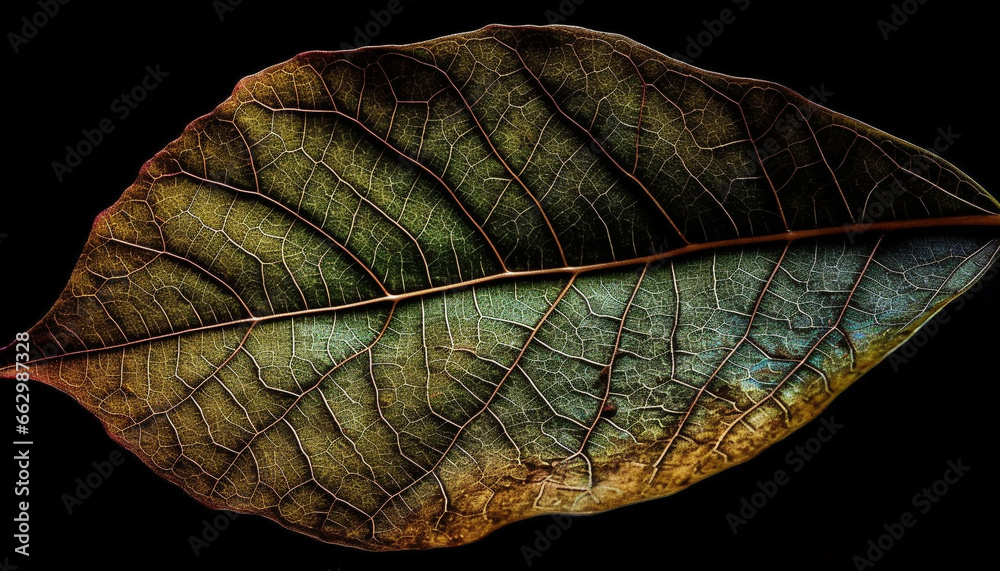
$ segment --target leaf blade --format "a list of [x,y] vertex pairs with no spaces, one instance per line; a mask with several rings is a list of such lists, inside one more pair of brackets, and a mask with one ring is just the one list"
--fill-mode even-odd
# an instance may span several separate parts
[[[787,132],[747,121],[748,138],[784,140],[787,151],[760,157],[766,175],[736,189],[728,210],[702,179],[728,181],[705,156],[736,123],[700,128],[722,116],[730,97],[678,87],[660,103],[682,101],[716,110],[695,120],[648,111],[647,126],[661,116],[663,128],[622,135],[625,120],[581,138],[581,116],[599,116],[583,104],[560,106],[534,56],[566,49],[565,37],[640,52],[644,49],[619,37],[569,30],[492,29],[406,48],[364,50],[350,54],[309,54],[243,81],[232,98],[152,160],[123,200],[100,219],[66,295],[32,335],[72,322],[71,334],[52,334],[66,353],[38,374],[85,402],[129,448],[205,502],[265,514],[322,538],[372,548],[424,547],[473,539],[499,524],[547,510],[594,509],[593,497],[623,503],[668,493],[718,469],[720,443],[684,453],[662,482],[640,489],[636,457],[656,476],[668,451],[712,434],[697,417],[727,419],[741,404],[746,410],[730,428],[768,404],[783,386],[738,388],[739,372],[725,372],[730,399],[708,385],[735,360],[759,378],[793,378],[809,361],[852,309],[849,294],[823,336],[786,318],[800,341],[752,348],[722,334],[712,346],[705,332],[754,329],[740,314],[757,315],[769,292],[765,285],[751,306],[727,310],[732,320],[715,323],[709,297],[687,308],[680,299],[715,291],[717,307],[747,294],[718,295],[716,266],[734,271],[729,280],[783,278],[782,261],[829,257],[839,246],[823,236],[869,231],[842,248],[841,258],[867,269],[886,234],[894,249],[876,265],[907,276],[900,259],[940,265],[938,274],[963,276],[954,283],[922,276],[926,299],[908,291],[894,297],[922,310],[887,333],[861,335],[872,347],[841,380],[848,383],[970,283],[996,255],[995,231],[978,239],[951,229],[896,243],[908,226],[996,226],[997,203],[970,179],[911,146],[808,104],[780,87],[701,73],[645,52],[650,76],[673,64],[673,75],[757,94],[760,108],[785,110],[791,98],[809,111]],[[627,336],[625,308],[616,328],[597,325],[608,316],[590,306],[657,307],[639,275],[676,299],[654,322],[669,346],[670,390],[648,388],[644,401],[689,403],[647,422],[676,428],[639,438],[617,426],[645,412],[628,400],[669,363],[650,368],[620,396],[609,384],[644,359],[616,353],[620,343],[641,358],[643,342]],[[851,208],[866,179],[844,189],[812,127],[812,122],[836,134],[838,122],[878,138],[882,156],[840,163],[885,176],[870,183],[869,197],[900,172],[914,175],[886,221],[859,225]],[[397,94],[390,77],[411,77],[433,60],[458,61],[459,42],[483,62],[520,34],[525,57],[500,59],[496,67],[454,64],[455,79],[414,82],[410,89],[469,87],[442,106],[439,140],[389,109],[428,94]],[[330,96],[333,110],[301,112],[321,104],[323,89],[289,89],[289,77],[333,77],[356,88]],[[464,319],[502,323],[486,343],[479,329],[456,336],[445,304],[451,296]],[[311,352],[295,344],[300,321],[314,320],[305,337],[325,348],[342,343],[347,353]],[[770,429],[765,444],[727,442],[745,458],[798,426],[790,420],[784,430]],[[353,462],[350,470],[330,460],[316,476],[321,450],[337,447]],[[858,291],[867,274],[859,269],[854,282],[826,283],[821,293]],[[686,150],[674,163],[654,133],[669,133]],[[526,114],[505,124],[504,107],[490,108],[488,94]],[[683,313],[702,320],[696,334],[670,325]],[[463,455],[469,433],[498,447]],[[757,219],[749,214],[784,195],[789,203]],[[316,522],[322,496],[339,520]],[[454,137],[448,158],[423,149]],[[794,416],[777,404],[760,426]],[[157,390],[142,363],[160,363]],[[605,464],[596,489],[591,454]],[[823,273],[809,269],[804,283],[825,283]],[[74,367],[87,386],[63,381]],[[554,488],[540,512],[535,506],[549,483]],[[476,517],[493,499],[505,509]],[[424,371],[427,378],[423,390],[407,376]],[[324,170],[300,166],[320,156],[328,169]],[[483,311],[479,294],[496,306],[497,316]],[[792,187],[819,188],[811,195],[788,194]],[[368,409],[368,417],[347,423],[355,409]],[[539,159],[556,148],[567,161]],[[338,344],[317,334],[325,328],[337,335]],[[338,497],[329,482],[356,493]],[[847,348],[823,347],[843,360]],[[588,208],[600,215],[581,228]],[[503,432],[516,450],[501,451]],[[182,355],[199,355],[205,363],[185,362]],[[148,421],[153,441],[137,428]],[[891,316],[892,304],[870,314]],[[700,378],[701,387],[672,373]],[[757,275],[737,263],[745,256]],[[450,182],[485,181],[473,188]],[[520,478],[531,486],[503,486]],[[372,429],[371,442],[354,440]],[[329,75],[315,72],[328,59]],[[534,139],[526,158],[517,152]],[[256,472],[259,480],[231,477]],[[795,315],[790,305],[775,315]]]

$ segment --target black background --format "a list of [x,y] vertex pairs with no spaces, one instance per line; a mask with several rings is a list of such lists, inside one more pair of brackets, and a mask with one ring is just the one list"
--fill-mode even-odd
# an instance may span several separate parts
[[[913,511],[909,498],[943,475],[948,460],[960,459],[972,469],[875,564],[879,570],[946,565],[960,567],[991,558],[996,505],[993,430],[995,417],[997,282],[994,278],[898,371],[885,362],[847,391],[825,413],[844,428],[734,536],[724,517],[778,469],[789,469],[783,457],[818,430],[814,422],[750,462],[709,479],[676,496],[577,519],[532,565],[533,569],[624,567],[640,563],[663,569],[696,564],[709,569],[745,565],[778,569],[854,569],[851,559],[905,510]],[[71,1],[16,53],[3,45],[3,189],[0,210],[0,345],[37,321],[59,295],[95,217],[131,183],[143,162],[180,134],[185,125],[226,98],[239,79],[306,50],[336,49],[388,3],[383,0],[356,1],[349,4],[244,1],[221,20],[209,0],[161,9],[134,3],[88,3]],[[943,155],[995,193],[998,187],[992,141],[998,125],[993,84],[997,46],[992,17],[967,3],[929,0],[886,42],[875,22],[892,14],[892,3],[766,3],[754,0],[694,62],[709,70],[776,81],[807,95],[813,85],[834,93],[827,106],[925,147],[932,145],[940,127],[961,135]],[[442,568],[523,568],[522,545],[531,545],[552,520],[543,517],[509,526],[472,545],[447,550],[376,554],[321,543],[254,516],[240,516],[195,558],[187,540],[215,515],[130,456],[70,515],[60,498],[118,448],[97,421],[65,395],[34,382],[31,390],[31,557],[13,554],[13,543],[0,557],[23,569],[177,569],[367,569],[421,565]],[[723,9],[738,7],[726,0],[648,9],[624,0],[585,0],[564,22],[624,34],[669,55],[679,50]],[[403,0],[404,9],[374,38],[374,43],[409,43],[498,23],[546,24],[546,10],[559,11],[559,0],[452,8]],[[111,101],[140,82],[146,65],[158,65],[170,75],[72,172],[57,182],[50,164],[110,112]],[[39,11],[35,2],[5,2],[0,23],[4,32],[19,32],[22,17]],[[14,514],[14,461],[8,467],[8,513]],[[13,393],[3,392],[10,407],[6,422],[13,424]]]

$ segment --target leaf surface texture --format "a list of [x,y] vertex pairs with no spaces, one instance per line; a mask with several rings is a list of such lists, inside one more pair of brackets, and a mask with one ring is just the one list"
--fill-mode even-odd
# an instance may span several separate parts
[[544,513],[598,511],[665,495],[753,456],[816,416],[838,394],[979,277],[998,254],[999,205],[979,185],[941,159],[867,125],[827,110],[776,84],[712,74],[683,64],[620,36],[573,28],[496,27],[408,46],[307,53],[242,80],[231,97],[149,161],[121,199],[99,217],[65,292],[31,334],[33,343],[58,347],[53,355],[33,362],[31,376],[66,391],[101,419],[109,432],[159,473],[208,505],[261,514],[322,540],[376,550],[443,546],[471,542],[505,523]]

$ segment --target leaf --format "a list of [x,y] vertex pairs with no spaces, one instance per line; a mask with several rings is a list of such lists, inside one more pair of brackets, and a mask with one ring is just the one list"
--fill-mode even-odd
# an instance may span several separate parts
[[[153,158],[118,202],[99,217],[69,284],[51,311],[29,331],[34,348],[53,349],[31,363],[32,377],[65,391],[101,419],[110,434],[158,472],[207,505],[260,514],[323,540],[375,550],[466,544],[511,521],[545,513],[598,511],[671,493],[755,455],[817,415],[838,394],[979,277],[999,253],[1000,206],[980,186],[940,158],[769,83],[712,74],[681,64],[623,37],[566,27],[488,29],[409,46],[307,53],[241,81],[232,97]],[[4,348],[0,377],[14,378],[14,345]]]

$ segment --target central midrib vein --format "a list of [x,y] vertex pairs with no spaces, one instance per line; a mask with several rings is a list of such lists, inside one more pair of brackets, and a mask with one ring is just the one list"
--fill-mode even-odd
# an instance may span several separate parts
[[[663,252],[646,256],[579,266],[564,266],[534,270],[507,271],[441,286],[394,294],[390,294],[335,306],[307,309],[262,316],[254,316],[172,332],[109,346],[69,352],[35,359],[32,363],[37,364],[45,361],[118,349],[141,343],[151,342],[191,333],[303,316],[322,314],[390,303],[507,280],[561,275],[573,276],[594,272],[648,264],[692,253],[708,250],[768,243],[791,242],[806,239],[840,235],[850,235],[868,232],[884,232],[920,228],[979,227],[991,227],[1000,228],[1000,214],[994,215],[978,215],[887,221],[803,230],[690,244]],[[7,372],[12,371],[13,364],[0,370],[0,376],[6,377]]]

